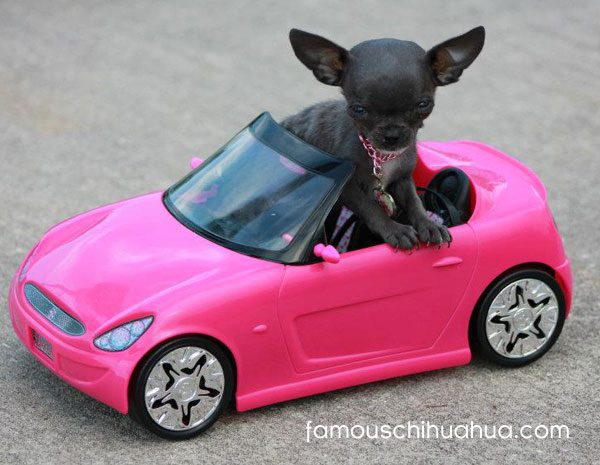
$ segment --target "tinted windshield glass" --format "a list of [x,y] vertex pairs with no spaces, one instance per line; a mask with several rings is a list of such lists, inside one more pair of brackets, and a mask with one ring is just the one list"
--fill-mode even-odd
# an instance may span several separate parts
[[332,189],[335,183],[334,179],[310,170],[266,145],[254,135],[250,129],[245,129],[212,158],[181,182],[170,189],[167,195],[169,201],[187,221],[197,228],[235,244],[272,251],[278,251],[288,247],[307,220]]

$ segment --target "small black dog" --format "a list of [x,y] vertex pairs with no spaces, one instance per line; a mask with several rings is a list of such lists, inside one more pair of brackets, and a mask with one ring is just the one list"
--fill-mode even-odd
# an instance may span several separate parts
[[[332,86],[340,86],[345,100],[325,102],[314,105],[282,121],[282,125],[304,140],[338,157],[354,161],[357,167],[354,176],[348,183],[341,197],[341,203],[358,215],[370,230],[395,247],[409,250],[417,246],[419,241],[438,244],[451,241],[451,236],[447,228],[429,219],[417,195],[412,175],[416,162],[416,133],[433,109],[436,87],[456,82],[464,70],[476,59],[484,44],[485,30],[480,26],[460,36],[448,40],[426,51],[413,42],[390,39],[381,39],[362,42],[349,51],[322,37],[295,29],[290,30],[290,39],[294,52],[301,62],[311,70],[319,81]],[[392,213],[379,205],[393,206],[394,202],[399,206],[410,225],[401,224],[391,218]]]

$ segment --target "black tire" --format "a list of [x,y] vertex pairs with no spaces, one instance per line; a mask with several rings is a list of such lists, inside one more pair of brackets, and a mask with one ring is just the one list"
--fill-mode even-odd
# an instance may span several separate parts
[[[566,307],[565,298],[561,288],[552,275],[544,271],[533,269],[523,269],[511,273],[500,279],[487,290],[480,302],[472,320],[471,333],[471,340],[474,350],[487,359],[497,364],[510,367],[520,367],[531,363],[543,356],[554,344],[560,335],[565,321]],[[523,279],[539,280],[546,284],[555,294],[558,308],[558,314],[552,334],[534,353],[520,357],[512,358],[503,355],[493,348],[488,339],[486,328],[488,313],[495,298],[510,284]]]
[[[130,407],[129,412],[132,417],[146,428],[161,437],[172,440],[181,440],[195,437],[210,427],[219,417],[223,411],[229,404],[231,400],[235,383],[234,372],[231,361],[226,353],[218,344],[211,340],[200,336],[179,338],[166,343],[153,351],[142,364],[136,375],[130,397]],[[202,349],[213,355],[220,364],[223,370],[224,384],[220,400],[215,410],[200,424],[192,428],[184,430],[173,430],[162,427],[151,417],[145,404],[145,389],[148,378],[152,370],[159,361],[170,352],[180,348],[192,346]]]

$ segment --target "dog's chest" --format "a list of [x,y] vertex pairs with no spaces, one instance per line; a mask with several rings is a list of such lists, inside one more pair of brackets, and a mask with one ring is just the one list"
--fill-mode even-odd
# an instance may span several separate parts
[[381,180],[384,190],[392,183],[398,179],[400,173],[403,169],[405,162],[401,156],[392,160],[382,163],[382,176]]

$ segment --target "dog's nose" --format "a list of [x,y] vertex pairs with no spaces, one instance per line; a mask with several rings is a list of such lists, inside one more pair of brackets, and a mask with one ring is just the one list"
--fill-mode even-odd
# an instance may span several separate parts
[[399,136],[391,136],[388,135],[384,136],[384,141],[385,143],[390,145],[398,143],[398,142],[400,138]]
[[394,126],[388,127],[384,130],[383,137],[385,143],[389,145],[393,145],[407,142],[410,136],[410,129],[405,125],[400,126]]

